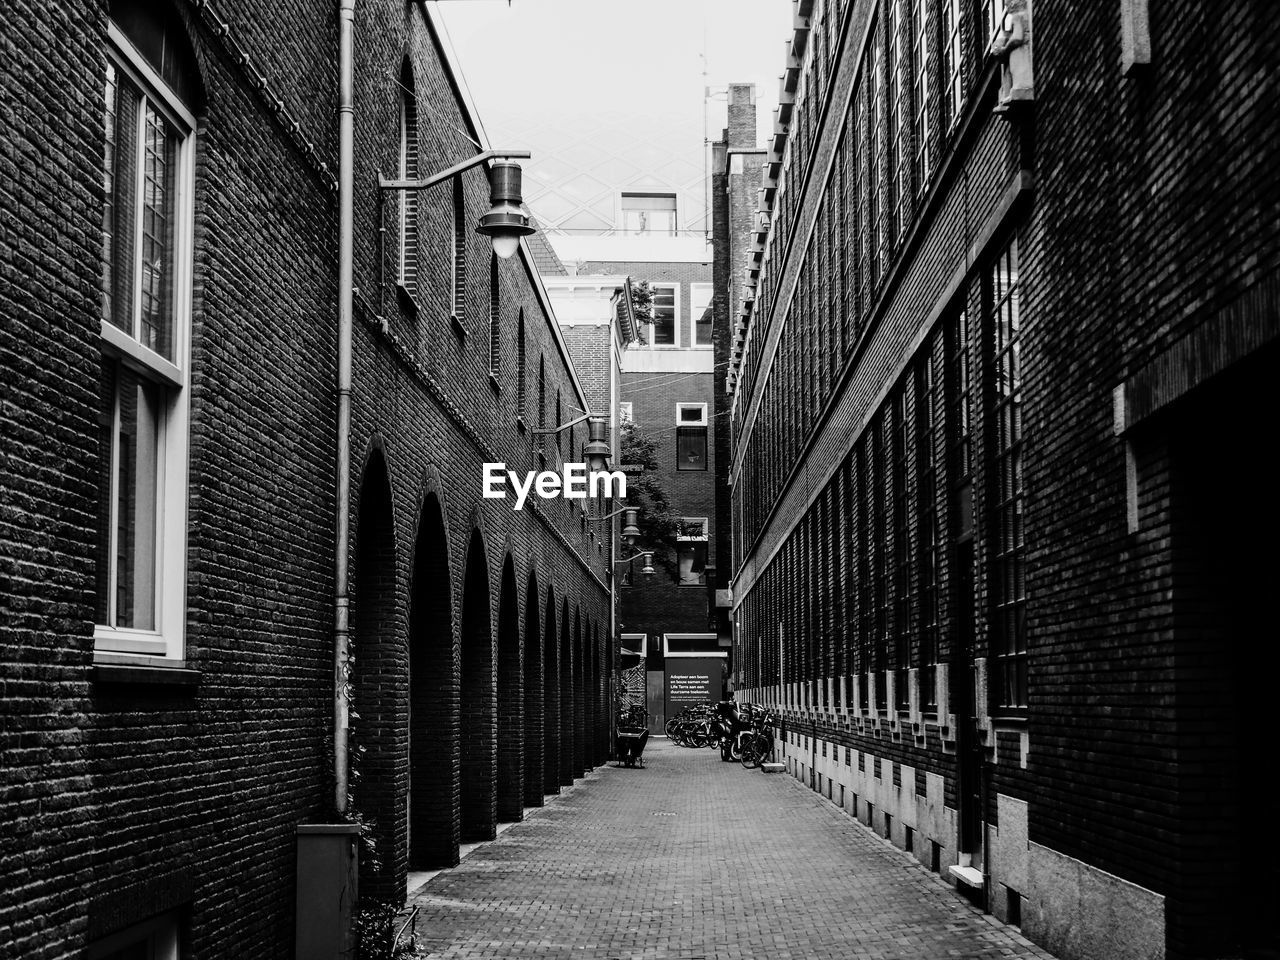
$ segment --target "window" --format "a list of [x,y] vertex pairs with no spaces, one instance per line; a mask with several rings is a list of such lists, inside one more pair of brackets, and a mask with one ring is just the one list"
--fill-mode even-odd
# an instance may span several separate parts
[[892,460],[892,480],[891,484],[893,541],[893,625],[895,669],[895,707],[905,711],[909,705],[909,675],[912,629],[911,621],[914,599],[912,595],[910,537],[908,507],[908,450],[910,446],[910,425],[906,384],[902,384],[891,403],[890,449]]
[[909,150],[905,135],[908,130],[909,108],[907,101],[909,90],[908,66],[903,51],[904,41],[911,42],[909,37],[903,37],[904,27],[903,5],[907,0],[890,0],[891,15],[889,19],[888,54],[890,112],[888,135],[890,139],[888,151],[890,167],[891,210],[890,243],[897,243],[905,230],[910,196],[909,167],[906,161]]
[[195,118],[174,90],[172,59],[153,63],[131,40],[138,35],[150,51],[188,50],[185,37],[168,35],[176,28],[144,14],[131,21],[129,36],[110,22],[104,103],[105,113],[102,362],[99,399],[99,482],[95,649],[99,652],[181,657],[185,614],[186,496],[189,334]]
[[914,369],[915,405],[916,481],[920,627],[918,686],[920,709],[933,712],[937,706],[936,687],[937,641],[940,630],[938,591],[939,546],[936,498],[937,484],[936,450],[938,443],[934,370],[935,357],[940,355],[941,337],[934,335]]
[[633,406],[633,402],[628,401],[619,403],[619,418],[622,423],[634,423]]
[[679,403],[677,407],[677,470],[707,470],[707,405],[703,403]]
[[[409,61],[406,57],[402,65],[400,79],[400,136],[398,174],[400,179],[415,179],[419,177],[419,137],[414,79]],[[416,294],[418,278],[418,192],[411,190],[398,190],[399,216],[398,283],[411,294]]]
[[678,344],[677,327],[677,291],[674,285],[652,285],[652,345],[665,346],[673,346]]
[[1022,450],[1019,289],[1017,240],[1012,241],[1000,254],[989,276],[990,291],[993,398],[995,489],[995,631],[997,671],[996,695],[1000,708],[1021,709],[1027,707],[1027,654],[1025,616],[1025,557],[1023,531],[1024,492],[1023,487]]
[[865,75],[869,77],[868,87],[868,143],[866,151],[868,158],[867,189],[868,205],[868,220],[870,227],[870,281],[873,287],[877,282],[887,257],[886,242],[886,227],[884,222],[883,167],[881,152],[886,141],[883,130],[884,102],[884,83],[880,66],[878,38],[873,30],[871,43],[868,48]]
[[677,206],[675,194],[623,193],[621,197],[622,228],[625,233],[639,235],[674,236],[677,230]]
[[987,50],[1002,22],[1005,10],[1005,0],[980,0],[980,26],[984,32],[978,38],[982,46],[982,53]]
[[677,553],[678,583],[682,586],[705,586],[706,582],[705,570],[707,555],[707,519],[703,518],[681,518],[679,532],[677,536]]
[[[538,381],[538,395],[537,424],[539,431],[546,428],[546,392],[545,369],[545,358],[540,355]],[[546,469],[546,458],[545,435],[538,435],[538,454],[541,471]]]
[[454,217],[453,230],[452,269],[452,318],[465,326],[466,280],[466,264],[467,242],[465,201],[462,179],[459,174],[453,178],[453,213]]
[[177,923],[173,914],[165,914],[105,938],[89,946],[87,954],[88,960],[177,960],[179,955]]
[[691,346],[711,346],[713,322],[711,310],[713,293],[713,285],[708,283],[691,283],[690,288],[690,304]]
[[496,383],[499,374],[500,356],[500,299],[498,259],[496,254],[490,254],[489,299],[489,373]]
[[929,145],[930,123],[929,40],[931,25],[928,21],[929,4],[924,0],[912,0],[912,67],[914,120],[912,134],[914,149],[914,183],[919,195],[925,192],[931,172]]
[[943,65],[942,79],[943,83],[942,107],[944,112],[943,126],[948,132],[959,119],[963,97],[961,63],[960,0],[941,0],[940,6]]
[[526,417],[527,395],[526,338],[525,321],[523,307],[518,314],[517,367],[517,416],[522,420]]
[[872,426],[871,453],[868,464],[873,473],[868,482],[872,498],[872,533],[871,574],[873,590],[874,631],[871,669],[877,710],[887,709],[887,688],[884,675],[887,665],[888,635],[891,611],[889,605],[886,515],[886,464],[884,439],[886,412],[882,407]]
[[[555,415],[554,426],[558,428],[563,421],[562,392],[557,388],[555,403]],[[562,433],[558,431],[553,434],[557,455],[558,462],[563,462],[562,451]]]

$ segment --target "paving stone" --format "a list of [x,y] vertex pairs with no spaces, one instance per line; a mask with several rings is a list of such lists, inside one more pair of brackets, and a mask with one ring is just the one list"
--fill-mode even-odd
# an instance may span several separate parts
[[602,768],[469,855],[458,867],[435,876],[415,893],[418,942],[432,958],[530,958],[583,956],[622,960],[721,958],[967,958],[1053,958],[1009,928],[980,913],[940,879],[790,777],[771,777],[724,762],[711,750],[688,750],[650,740],[644,769]]

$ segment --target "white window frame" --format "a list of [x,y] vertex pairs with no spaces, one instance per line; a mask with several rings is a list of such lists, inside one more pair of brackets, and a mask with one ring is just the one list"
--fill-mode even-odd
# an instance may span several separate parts
[[653,350],[669,350],[681,348],[681,287],[679,283],[657,282],[650,282],[650,289],[654,291],[661,289],[673,291],[673,342],[669,344],[655,344],[656,323],[650,323],[649,348]]
[[[617,191],[616,212],[615,221],[620,235],[628,237],[660,237],[667,238],[680,236],[680,224],[683,220],[683,205],[678,191],[664,190],[626,189]],[[624,207],[624,200],[630,197],[671,197],[674,203],[674,224],[671,231],[631,231],[626,224],[626,214],[631,211]]]
[[[114,23],[108,23],[107,55],[114,67],[140,90],[163,117],[186,136],[177,144],[175,177],[176,201],[173,303],[173,362],[169,361],[103,317],[100,326],[104,356],[113,357],[165,390],[158,423],[155,595],[155,630],[142,630],[95,624],[94,636],[96,660],[181,659],[184,655],[186,604],[186,580],[189,401],[187,374],[189,366],[194,208],[194,161],[196,142],[196,119]],[[118,498],[114,493],[119,448],[114,425],[110,471],[112,517],[107,555],[115,564]],[[114,578],[107,588],[108,620],[114,619]],[[141,257],[135,253],[135,297],[140,288]],[[137,217],[141,217],[142,190],[135,186]],[[144,171],[139,163],[133,174],[140,181]],[[145,121],[145,112],[139,110],[138,124]],[[135,224],[134,238],[142,236]]]
[[700,523],[703,531],[702,535],[689,535],[682,532],[677,534],[676,541],[705,542],[709,541],[707,522],[708,522],[708,517],[680,517],[681,524]]
[[[410,191],[398,190],[398,248],[397,283],[406,289],[406,269],[409,259],[409,252],[407,248],[407,219],[410,208],[415,199],[409,195]],[[399,133],[398,176],[402,179],[407,179],[409,175],[408,165],[409,127],[409,92],[401,89],[399,100]],[[417,135],[416,128],[413,134]]]
[[87,960],[98,960],[147,939],[152,952],[148,955],[154,960],[179,960],[179,941],[176,915],[171,912],[153,918],[106,937],[90,945],[87,952]]
[[728,650],[720,649],[701,651],[672,651],[669,647],[669,640],[674,639],[703,640],[718,641],[718,635],[714,633],[663,633],[663,653],[664,659],[671,658],[728,658]]
[[[647,658],[647,639],[648,635],[645,633],[624,633],[620,635],[620,647],[633,653],[637,653],[643,659]],[[629,648],[627,642],[628,640],[635,641],[639,641],[635,648]]]
[[620,423],[634,423],[634,406],[632,401],[619,401],[619,419]]
[[711,341],[701,342],[697,340],[697,329],[700,312],[695,313],[698,297],[694,294],[705,290],[706,298],[704,310],[711,307],[714,299],[714,283],[696,282],[690,284],[690,314],[689,319],[690,347],[709,347],[713,345]]
[[[687,427],[708,426],[707,411],[707,404],[703,402],[676,402],[676,418],[675,422],[677,427]],[[697,420],[688,420],[681,418],[684,410],[698,408],[699,415]]]

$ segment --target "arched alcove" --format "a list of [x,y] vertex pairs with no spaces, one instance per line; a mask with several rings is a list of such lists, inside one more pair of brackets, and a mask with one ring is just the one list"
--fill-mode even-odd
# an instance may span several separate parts
[[464,843],[493,838],[496,834],[496,691],[488,566],[483,539],[477,528],[472,532],[467,552],[463,591],[461,634],[461,838]]
[[397,864],[404,851],[404,795],[395,788],[405,759],[396,749],[397,732],[404,720],[405,673],[399,638],[396,593],[396,554],[391,485],[382,451],[374,449],[363,470],[357,507],[354,567],[351,594],[351,647],[352,709],[350,739],[351,791],[356,809],[374,824],[372,837],[379,854],[376,864],[369,858],[361,859],[361,887],[390,895]]
[[409,868],[424,869],[453,865],[458,858],[460,803],[459,768],[459,672],[454,638],[448,546],[441,504],[433,493],[425,499],[418,526],[410,591],[409,660]]

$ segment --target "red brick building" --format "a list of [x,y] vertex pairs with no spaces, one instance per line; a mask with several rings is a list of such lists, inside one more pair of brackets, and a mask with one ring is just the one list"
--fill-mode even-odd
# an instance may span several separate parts
[[[1065,958],[1273,956],[1278,946],[1266,907],[1276,896],[1275,870],[1254,839],[1276,815],[1276,794],[1257,779],[1267,749],[1264,692],[1277,663],[1263,601],[1277,571],[1273,552],[1259,548],[1278,527],[1254,421],[1277,370],[1277,120],[1268,95],[1277,78],[1277,40],[1246,12],[1196,2],[1099,4],[949,0],[801,0],[782,82],[783,102],[767,145],[755,224],[725,205],[716,220],[727,273],[745,265],[748,289],[727,288],[724,318],[735,327],[731,367],[735,668],[746,696],[782,709],[789,770],[1032,938]],[[730,164],[717,171],[736,197]]]
[[[5,373],[0,683],[6,716],[0,751],[1,954],[34,958],[105,956],[149,944],[149,956],[289,957],[295,945],[295,849],[298,826],[340,820],[334,782],[337,393],[339,358],[339,16],[313,3],[114,2],[77,7],[19,4],[4,36],[4,152],[0,362]],[[459,843],[482,838],[607,756],[610,674],[608,556],[567,500],[512,507],[481,496],[482,463],[502,460],[521,471],[581,449],[583,431],[535,442],[532,429],[553,427],[554,399],[583,408],[587,402],[528,247],[501,261],[472,227],[490,203],[483,164],[427,191],[379,191],[378,176],[424,177],[476,156],[481,138],[423,4],[361,3],[355,11],[349,572],[351,744],[350,818],[361,817],[377,853],[361,860],[361,900],[402,901],[410,871],[456,862]]]

